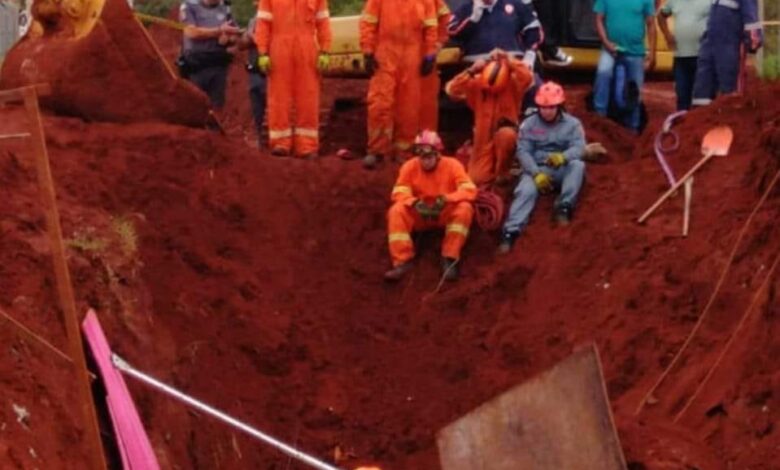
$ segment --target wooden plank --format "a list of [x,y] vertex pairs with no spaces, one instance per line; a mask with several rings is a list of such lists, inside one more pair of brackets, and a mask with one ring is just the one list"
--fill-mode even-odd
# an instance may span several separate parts
[[42,84],[38,84],[26,87],[6,90],[0,90],[0,105],[8,103],[23,102],[25,98],[25,91],[27,88],[31,88],[35,89],[38,97],[45,97],[51,95],[51,87],[47,82]]
[[574,354],[546,372],[516,387],[486,403],[442,429],[437,437],[441,465],[443,470],[557,470],[566,469],[589,470],[625,470],[626,466],[611,414],[597,351],[594,345]]
[[96,412],[91,390],[88,372],[73,289],[66,259],[59,214],[56,201],[56,194],[48,156],[45,144],[45,138],[38,103],[37,87],[24,87],[22,91],[29,122],[32,148],[35,156],[38,183],[47,224],[47,230],[51,248],[57,288],[67,333],[71,359],[74,361],[80,409],[82,418],[81,424],[89,461],[84,463],[86,468],[101,470],[107,468],[101,442]]

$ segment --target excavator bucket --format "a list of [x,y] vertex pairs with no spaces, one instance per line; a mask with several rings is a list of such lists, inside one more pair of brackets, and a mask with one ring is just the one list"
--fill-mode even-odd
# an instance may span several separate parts
[[624,470],[626,466],[611,414],[597,350],[594,345],[572,355],[549,370],[488,402],[439,431],[437,438],[442,470],[554,470],[567,469],[590,470]]
[[44,106],[62,114],[77,116],[89,120],[123,122],[146,121],[159,121],[199,127],[213,122],[207,97],[192,84],[179,78],[170,64],[166,62],[144,28],[136,18],[125,0],[35,0],[31,8],[33,21],[27,33],[5,56],[0,74],[0,88],[12,88],[46,83],[51,86],[52,94],[41,102]]

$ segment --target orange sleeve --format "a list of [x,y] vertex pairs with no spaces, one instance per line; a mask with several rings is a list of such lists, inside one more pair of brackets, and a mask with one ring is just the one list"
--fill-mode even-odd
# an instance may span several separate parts
[[373,54],[376,49],[379,18],[380,16],[380,4],[381,0],[367,0],[359,24],[360,32],[360,46],[363,53],[368,54]]
[[258,5],[256,26],[254,36],[255,43],[260,54],[268,54],[270,43],[273,17],[271,9],[271,4],[270,0],[260,0]]
[[413,193],[413,160],[410,160],[403,164],[399,171],[399,176],[392,190],[391,197],[391,201],[395,203],[400,202],[408,206],[412,205],[417,199]]
[[332,35],[330,23],[330,14],[327,0],[320,0],[318,9],[315,15],[317,30],[317,38],[320,51],[328,52],[331,50],[332,42]]
[[448,169],[450,178],[455,181],[457,189],[455,191],[445,195],[446,200],[449,202],[475,201],[477,194],[477,187],[469,177],[465,169],[461,163],[453,158],[452,163]]
[[435,5],[434,0],[425,0],[424,3],[423,37],[423,49],[426,56],[434,54],[437,52],[437,47],[438,25]]
[[452,14],[446,3],[442,0],[437,0],[437,49],[442,49],[449,39],[449,24],[452,18]]
[[511,75],[511,79],[517,94],[523,96],[533,82],[533,75],[529,68],[521,61],[514,58],[510,58],[508,63],[512,72]]
[[445,91],[448,96],[454,100],[459,101],[466,101],[469,106],[473,108],[474,104],[471,91],[474,85],[474,78],[469,73],[467,69],[450,80],[445,86]]

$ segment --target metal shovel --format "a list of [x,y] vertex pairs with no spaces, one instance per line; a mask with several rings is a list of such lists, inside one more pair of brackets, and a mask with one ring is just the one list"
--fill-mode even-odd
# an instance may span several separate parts
[[702,142],[701,151],[704,156],[639,218],[637,223],[643,223],[659,206],[682,186],[697,171],[702,167],[714,156],[726,156],[728,152],[733,139],[733,130],[728,126],[719,126],[708,131],[705,135]]

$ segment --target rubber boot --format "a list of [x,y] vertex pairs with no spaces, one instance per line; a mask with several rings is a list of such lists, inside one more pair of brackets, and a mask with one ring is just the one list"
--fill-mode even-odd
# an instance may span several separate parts
[[451,282],[457,280],[459,276],[458,260],[453,258],[443,257],[441,260],[441,266],[443,274],[443,278],[447,281]]
[[385,281],[390,282],[396,282],[402,279],[411,268],[411,262],[406,262],[394,267],[386,272],[385,271],[384,277]]
[[498,254],[503,255],[507,254],[511,251],[514,244],[518,236],[517,233],[503,231],[500,242],[497,250]]

